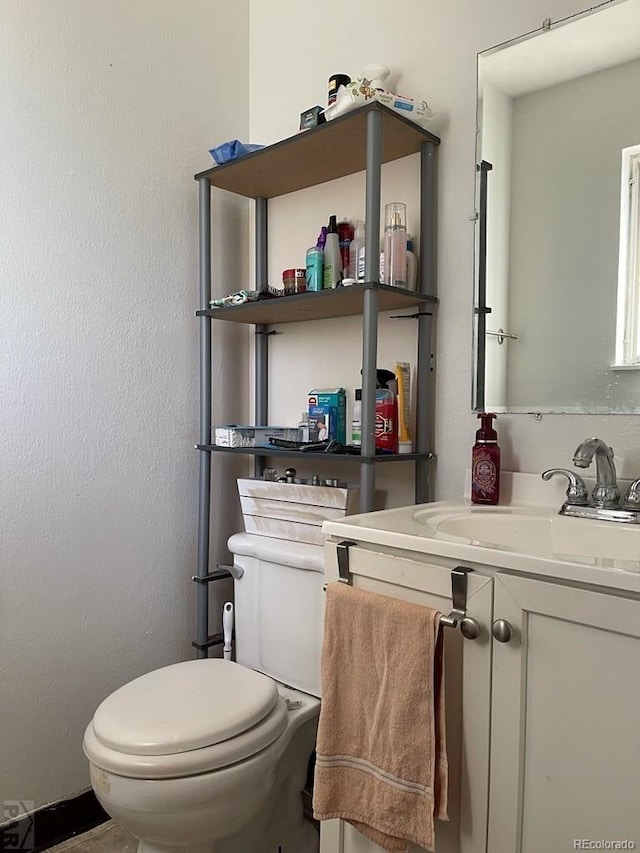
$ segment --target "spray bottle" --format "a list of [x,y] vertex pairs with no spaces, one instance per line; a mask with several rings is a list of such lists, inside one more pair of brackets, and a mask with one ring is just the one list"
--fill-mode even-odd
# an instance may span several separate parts
[[407,279],[407,261],[406,246],[407,242],[406,221],[406,204],[401,202],[394,202],[385,205],[384,267],[384,284],[406,288]]
[[316,245],[309,248],[306,254],[306,285],[308,291],[321,291],[323,287],[324,257],[324,245],[326,237],[326,226],[323,226],[318,237]]
[[497,442],[497,432],[492,426],[492,420],[496,418],[496,414],[490,413],[480,413],[476,416],[481,420],[481,427],[476,433],[476,442],[473,447],[472,454],[471,489],[471,499],[473,503],[495,505],[499,503],[500,469],[500,449]]
[[391,453],[398,453],[397,406],[396,393],[388,387],[388,383],[395,381],[395,374],[391,371],[379,368],[376,372],[377,385],[375,405],[375,448]]
[[336,216],[332,215],[329,220],[324,251],[324,266],[323,289],[330,289],[339,285],[342,279],[342,261],[339,242],[339,237]]
[[350,245],[354,237],[354,228],[350,221],[343,217],[337,223],[341,256],[341,278],[345,278],[349,277],[350,250]]

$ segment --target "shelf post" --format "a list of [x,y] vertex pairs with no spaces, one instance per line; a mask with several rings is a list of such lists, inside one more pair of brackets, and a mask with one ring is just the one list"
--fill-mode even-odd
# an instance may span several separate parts
[[[268,326],[264,324],[258,324],[255,328],[254,350],[255,354],[254,373],[254,393],[255,425],[266,425],[268,421]],[[268,289],[268,232],[267,199],[259,196],[255,201],[255,260],[256,290],[260,291]],[[264,457],[256,456],[254,460],[254,476],[262,477],[265,465]]]
[[[206,177],[198,180],[199,188],[199,301],[201,310],[208,310],[211,297],[211,183]],[[199,499],[196,577],[203,578],[209,573],[211,453],[199,451]],[[199,316],[200,392],[200,445],[211,444],[211,317]],[[209,630],[209,593],[207,584],[197,583],[196,588],[196,642],[202,646],[207,643]],[[208,648],[202,647],[197,650],[197,658],[208,658]]]
[[[365,281],[370,284],[379,282],[379,252],[382,142],[382,117],[379,111],[373,110],[367,116],[365,212],[366,231],[365,236]],[[362,402],[362,423],[361,454],[372,459],[375,455],[375,408],[378,320],[378,294],[375,288],[369,287],[364,291],[363,314]],[[361,461],[360,476],[360,512],[369,512],[374,509],[375,495],[375,461]]]
[[[435,297],[437,288],[437,232],[436,225],[437,195],[437,146],[431,141],[422,143],[420,153],[420,204],[421,208],[420,223],[420,278],[418,287],[421,294]],[[422,454],[431,453],[433,407],[431,371],[433,315],[427,312],[426,303],[420,311],[418,319],[418,332],[416,402],[416,452]],[[430,460],[426,457],[416,460],[415,471],[415,503],[424,503],[430,499]]]

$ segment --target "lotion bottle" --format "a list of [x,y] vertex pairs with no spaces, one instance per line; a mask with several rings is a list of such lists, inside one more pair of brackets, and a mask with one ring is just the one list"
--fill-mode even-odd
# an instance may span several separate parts
[[323,226],[317,240],[316,245],[309,248],[306,254],[306,270],[307,290],[312,291],[321,291],[323,288],[324,264],[324,244],[326,236],[326,227]]
[[481,428],[476,431],[476,441],[472,450],[471,495],[472,503],[494,505],[498,504],[499,500],[500,472],[500,449],[497,442],[497,432],[492,426],[492,420],[497,416],[492,413],[479,413],[477,417],[481,420]]
[[362,405],[361,401],[362,395],[362,389],[355,389],[355,397],[352,411],[351,430],[350,444],[356,446],[361,446],[361,415]]
[[407,289],[415,291],[417,287],[417,258],[413,250],[413,245],[410,235],[407,240],[407,280],[406,285]]

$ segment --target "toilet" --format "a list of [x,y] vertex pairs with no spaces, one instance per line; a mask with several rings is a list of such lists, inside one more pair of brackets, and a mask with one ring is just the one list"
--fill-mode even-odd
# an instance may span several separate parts
[[319,546],[242,533],[233,535],[227,544],[242,577],[234,581],[236,662],[214,658],[188,661],[152,671],[119,688],[99,705],[85,733],[83,747],[90,764],[91,783],[101,805],[114,821],[139,839],[138,853],[315,853],[320,845],[315,827],[304,818],[302,798],[315,741],[319,708],[320,656],[323,614],[323,548]]

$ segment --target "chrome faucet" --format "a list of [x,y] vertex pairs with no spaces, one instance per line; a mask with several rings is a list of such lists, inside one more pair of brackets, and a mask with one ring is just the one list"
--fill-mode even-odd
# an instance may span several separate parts
[[573,457],[573,462],[576,467],[588,469],[594,456],[596,461],[596,483],[591,495],[594,506],[602,508],[613,508],[619,506],[620,492],[617,483],[613,449],[605,444],[601,439],[593,437],[585,440],[577,447]]
[[584,440],[576,449],[573,459],[573,464],[580,468],[588,468],[595,456],[596,464],[596,483],[589,500],[588,491],[582,478],[573,472],[565,469],[549,469],[542,474],[543,480],[549,480],[555,475],[567,476],[568,484],[565,501],[559,514],[575,517],[631,523],[640,523],[640,479],[634,480],[627,492],[623,502],[620,498],[620,492],[617,482],[613,449],[600,439],[595,437]]

